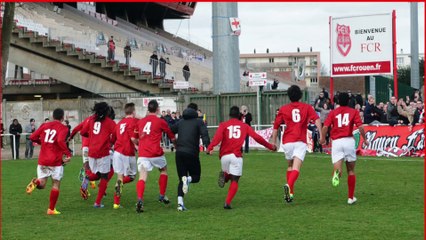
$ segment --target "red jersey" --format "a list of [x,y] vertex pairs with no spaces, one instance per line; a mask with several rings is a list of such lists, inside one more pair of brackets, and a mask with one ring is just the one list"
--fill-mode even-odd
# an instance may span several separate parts
[[237,119],[233,118],[225,122],[219,124],[219,127],[215,134],[215,135],[207,150],[209,153],[217,144],[221,143],[219,155],[221,157],[228,154],[235,154],[236,157],[242,157],[241,148],[245,140],[247,135],[248,135],[267,148],[273,150],[274,146],[268,142],[259,135],[247,124]]
[[274,123],[274,128],[275,130],[279,128],[282,123],[286,124],[284,135],[282,142],[283,144],[292,142],[296,142],[300,141],[306,143],[307,128],[309,121],[318,119],[319,118],[314,109],[311,105],[305,103],[299,102],[292,102],[281,107],[277,116]]
[[161,148],[160,143],[162,136],[162,132],[166,133],[169,138],[173,141],[175,138],[166,121],[154,115],[148,115],[138,121],[137,126],[134,133],[134,138],[139,138],[139,145],[138,149],[139,153],[139,157],[148,157],[146,158],[158,157],[164,155],[163,149]]
[[107,117],[101,122],[95,120],[97,116],[91,116],[84,125],[80,132],[81,135],[89,138],[89,151],[88,156],[92,158],[101,158],[109,155],[109,152],[116,139],[115,132],[115,128],[116,124],[114,121]]
[[353,136],[352,131],[353,133],[353,126],[358,127],[362,125],[362,122],[358,111],[349,107],[345,106],[341,106],[336,109],[331,111],[328,116],[325,122],[324,121],[324,126],[331,127],[330,138],[333,140],[341,138]]
[[66,139],[68,132],[68,128],[59,121],[55,120],[55,121],[48,122],[41,125],[35,132],[31,134],[30,139],[32,141],[41,144],[41,148],[38,161],[38,164],[44,166],[61,166],[63,162],[63,154],[70,158],[71,154],[66,144]]
[[[80,132],[84,125],[88,120],[91,117],[89,117],[87,118],[74,128],[70,136],[70,139],[72,139],[78,131],[79,132]],[[89,139],[85,137],[81,136],[82,143],[82,147],[88,147],[89,145]]]
[[116,125],[115,130],[115,134],[117,139],[114,146],[114,150],[126,156],[135,156],[135,148],[133,142],[131,141],[131,137],[133,137],[134,132],[137,125],[138,119],[133,117],[127,117],[123,119]]

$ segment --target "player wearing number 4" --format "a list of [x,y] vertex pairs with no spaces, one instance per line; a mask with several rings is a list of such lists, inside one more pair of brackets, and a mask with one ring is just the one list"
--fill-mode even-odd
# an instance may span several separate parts
[[136,206],[136,211],[139,213],[143,212],[143,197],[145,188],[145,184],[148,176],[148,172],[152,171],[154,167],[160,169],[159,184],[160,193],[159,198],[159,202],[166,204],[168,204],[169,200],[165,194],[167,186],[168,177],[167,172],[167,162],[160,144],[163,132],[166,133],[170,140],[175,143],[175,137],[165,120],[158,117],[160,111],[157,100],[151,100],[148,104],[148,115],[140,120],[138,122],[134,132],[134,136],[131,138],[134,144],[138,144],[138,152],[139,156],[137,162],[137,168],[139,172],[139,180],[137,183],[137,196],[138,200]]
[[117,181],[115,187],[114,199],[114,203],[113,208],[116,209],[120,208],[120,199],[122,191],[123,185],[133,181],[135,177],[137,169],[136,163],[135,152],[135,146],[131,139],[133,136],[138,120],[135,116],[135,103],[127,103],[124,108],[125,113],[126,117],[119,122],[116,126],[115,130],[117,139],[114,146],[113,163],[113,168],[117,176]]
[[[298,86],[293,85],[287,90],[291,103],[285,105],[280,108],[274,123],[274,128],[272,136],[272,141],[275,143],[277,139],[277,130],[281,124],[285,124],[284,136],[282,142],[282,147],[285,153],[285,157],[288,161],[288,165],[286,177],[288,183],[284,185],[284,198],[287,203],[292,202],[294,197],[294,185],[299,175],[300,169],[304,160],[307,148],[306,140],[307,128],[309,122],[313,120],[318,129],[321,129],[321,122],[313,107],[305,103],[299,102],[302,96],[302,92]],[[320,137],[322,137],[322,132],[320,132]]]
[[219,174],[219,179],[218,181],[219,187],[223,188],[226,182],[231,181],[226,200],[224,205],[224,209],[231,209],[231,203],[238,189],[238,183],[239,179],[242,175],[243,160],[242,157],[241,147],[246,139],[246,135],[253,138],[258,142],[267,148],[273,151],[276,151],[276,146],[267,142],[259,135],[247,124],[239,120],[240,112],[237,106],[231,107],[229,115],[231,119],[220,124],[212,141],[207,150],[209,154],[212,154],[214,147],[220,143],[221,143],[219,155],[221,162],[222,170]]
[[[38,161],[37,174],[37,178],[33,178],[26,188],[26,192],[30,195],[35,188],[44,189],[46,184],[47,178],[51,177],[53,182],[50,194],[50,203],[47,212],[48,215],[56,215],[61,213],[56,210],[55,206],[59,196],[60,182],[63,175],[63,164],[64,164],[70,161],[71,154],[66,144],[66,140],[68,129],[62,122],[64,119],[64,111],[58,108],[53,111],[53,117],[54,121],[48,122],[43,124],[30,136],[30,140],[39,144],[41,144],[41,149]],[[66,157],[63,159],[64,154]]]
[[116,123],[109,117],[112,111],[110,106],[105,102],[99,102],[101,103],[96,103],[93,109],[94,115],[90,117],[88,121],[84,125],[80,132],[81,136],[89,138],[89,150],[88,154],[89,158],[89,165],[91,172],[99,176],[100,180],[97,197],[94,204],[94,208],[103,208],[102,199],[105,194],[110,177],[111,167],[111,161],[110,150],[116,139],[115,130]]
[[320,139],[320,145],[325,143],[324,137],[330,126],[331,128],[330,136],[332,140],[332,160],[334,167],[332,182],[332,186],[338,186],[342,171],[342,162],[345,160],[348,174],[347,184],[348,182],[348,204],[354,204],[357,200],[354,194],[356,180],[355,171],[356,154],[355,145],[355,141],[352,134],[354,124],[359,130],[361,135],[364,139],[364,144],[369,144],[365,137],[365,132],[358,111],[349,107],[348,108],[349,96],[347,93],[340,93],[338,99],[340,107],[330,112],[325,122],[322,131],[322,136]]

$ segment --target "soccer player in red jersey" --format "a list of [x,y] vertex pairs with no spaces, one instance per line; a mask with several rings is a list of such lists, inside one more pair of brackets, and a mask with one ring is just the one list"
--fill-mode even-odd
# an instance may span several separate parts
[[207,151],[209,154],[213,154],[213,148],[220,143],[221,143],[219,155],[222,167],[222,171],[220,172],[218,181],[219,187],[223,188],[225,183],[231,180],[231,182],[226,200],[224,205],[224,209],[231,209],[231,202],[237,192],[239,179],[242,175],[243,160],[242,157],[241,147],[246,139],[246,135],[253,138],[258,142],[267,148],[273,151],[276,151],[276,146],[269,143],[260,136],[247,124],[239,120],[240,112],[237,106],[230,107],[230,113],[229,115],[231,119],[220,124],[218,129],[210,145],[208,146]]
[[356,180],[355,171],[356,156],[355,141],[353,137],[353,128],[354,126],[358,127],[362,138],[364,138],[364,144],[369,144],[365,137],[365,133],[360,116],[358,111],[349,107],[348,108],[349,98],[348,93],[339,93],[338,101],[340,106],[336,109],[331,111],[324,123],[324,126],[322,130],[323,136],[320,140],[320,144],[323,144],[325,141],[324,137],[327,132],[329,127],[331,127],[330,136],[332,140],[332,160],[334,167],[332,181],[332,185],[336,187],[339,185],[342,169],[342,162],[345,161],[347,169],[348,177],[347,181],[348,185],[348,204],[354,204],[357,200],[354,194]]
[[116,139],[115,130],[116,123],[109,117],[111,110],[110,106],[105,102],[99,102],[101,103],[96,103],[93,109],[94,113],[84,125],[80,132],[81,136],[89,138],[89,165],[92,172],[100,176],[100,180],[97,198],[94,204],[94,208],[101,208],[105,206],[100,202],[105,194],[109,179],[112,177],[109,173],[111,172],[111,161],[110,150]]
[[115,187],[114,202],[113,209],[120,209],[120,199],[122,191],[123,184],[125,184],[133,181],[136,175],[137,168],[135,154],[135,146],[131,139],[134,133],[135,127],[136,129],[138,119],[135,116],[135,103],[127,103],[124,108],[126,116],[116,125],[115,132],[117,139],[114,146],[113,162],[113,166],[114,170],[117,175],[117,181]]
[[[47,178],[51,177],[53,182],[50,194],[50,203],[47,212],[48,215],[54,215],[61,214],[55,207],[59,196],[60,182],[63,176],[63,164],[70,162],[71,154],[66,144],[66,139],[68,131],[68,128],[64,125],[62,123],[64,119],[64,110],[59,108],[53,111],[53,121],[42,124],[30,137],[30,140],[41,145],[41,151],[38,159],[37,178],[33,178],[26,188],[26,192],[30,195],[35,188],[44,189],[46,185]],[[65,154],[66,158],[62,158]]]
[[159,202],[166,204],[170,203],[165,194],[167,186],[168,177],[167,172],[167,162],[160,144],[163,132],[166,133],[170,140],[175,143],[175,137],[165,120],[158,117],[160,111],[157,100],[151,100],[148,104],[148,115],[138,121],[132,141],[136,144],[138,144],[138,152],[139,156],[137,162],[139,174],[139,180],[137,183],[137,195],[138,201],[136,205],[136,211],[139,213],[143,212],[143,198],[148,172],[152,171],[154,167],[160,169],[159,186],[160,191]]
[[[307,148],[306,139],[308,123],[313,120],[318,129],[321,129],[321,123],[319,118],[314,109],[311,105],[305,103],[299,102],[302,96],[302,92],[297,85],[293,85],[287,90],[291,103],[285,105],[280,108],[274,123],[272,139],[275,144],[277,137],[277,131],[281,124],[285,124],[284,136],[282,142],[282,147],[285,153],[285,157],[288,161],[287,176],[286,174],[287,182],[284,187],[284,198],[287,203],[293,202],[294,192],[294,185],[298,177],[302,163],[303,163]],[[320,134],[322,136],[321,131]]]

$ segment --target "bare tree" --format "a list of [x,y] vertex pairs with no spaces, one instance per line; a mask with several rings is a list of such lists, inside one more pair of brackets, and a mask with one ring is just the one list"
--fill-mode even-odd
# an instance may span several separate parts
[[3,21],[2,25],[1,38],[2,44],[1,48],[2,58],[2,87],[4,87],[5,81],[7,64],[9,55],[9,48],[10,42],[13,26],[15,7],[15,2],[6,2],[5,5]]

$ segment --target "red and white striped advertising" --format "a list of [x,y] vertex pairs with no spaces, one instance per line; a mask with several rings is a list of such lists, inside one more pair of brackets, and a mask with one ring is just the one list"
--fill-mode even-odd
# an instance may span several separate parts
[[368,75],[393,74],[393,40],[392,13],[383,14],[330,18],[330,35],[331,67],[331,77],[348,76],[363,76]]

